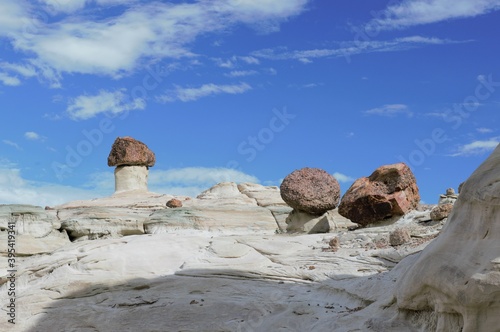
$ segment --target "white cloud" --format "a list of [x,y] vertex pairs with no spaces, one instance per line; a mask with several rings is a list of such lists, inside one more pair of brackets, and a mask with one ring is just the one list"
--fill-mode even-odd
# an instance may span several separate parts
[[250,56],[243,56],[239,57],[240,60],[248,64],[260,64],[260,62],[257,58]]
[[488,140],[477,140],[459,147],[456,153],[449,155],[453,157],[460,156],[466,156],[482,154],[494,150],[500,143],[500,137],[495,137]]
[[16,143],[12,141],[4,139],[5,140],[2,140],[3,143],[9,146],[16,148],[18,150],[22,150],[22,148]]
[[83,120],[91,118],[101,113],[119,114],[125,112],[133,110],[142,110],[145,108],[146,104],[144,100],[138,98],[130,101],[128,96],[124,93],[126,89],[122,89],[113,92],[102,90],[96,95],[92,96],[83,95],[73,99],[67,109],[67,112],[70,117],[75,120]]
[[197,88],[188,88],[176,87],[175,90],[168,91],[166,94],[158,98],[159,101],[166,102],[172,102],[178,100],[185,102],[194,101],[200,98],[223,93],[228,94],[241,94],[253,88],[246,83],[242,83],[235,85],[218,85],[210,83]]
[[46,139],[45,137],[35,132],[29,131],[31,132],[25,132],[24,137],[29,140],[40,140],[42,141]]
[[[43,12],[49,8],[50,19],[30,15],[15,0],[4,0],[0,5],[0,35],[9,35],[15,50],[29,56],[19,63],[28,63],[36,67],[38,75],[55,87],[60,86],[61,74],[71,73],[95,74],[120,77],[143,67],[148,60],[175,59],[195,56],[189,49],[191,44],[198,36],[224,30],[236,24],[242,23],[257,27],[261,30],[275,30],[281,22],[301,13],[309,0],[233,0],[185,2],[178,3],[166,2],[147,2],[116,0],[43,0],[45,8],[41,8],[36,2],[30,8],[35,12]],[[91,15],[80,14],[80,10],[89,4],[98,6],[125,5],[115,16],[98,20]],[[240,57],[240,61],[250,64],[258,64],[258,59],[250,57]]]
[[0,72],[0,80],[4,85],[9,86],[17,86],[21,84],[21,82],[17,77],[9,76],[8,74]]
[[19,33],[25,24],[24,17],[27,17],[28,14],[23,6],[23,2],[16,0],[2,0],[0,3],[0,36],[11,36],[12,34]]
[[480,128],[475,129],[480,133],[482,134],[491,133],[493,132],[493,130],[489,128],[482,127]]
[[363,41],[353,41],[341,43],[338,48],[303,50],[295,50],[291,51],[285,48],[269,49],[265,49],[253,52],[252,56],[260,58],[275,60],[288,60],[293,59],[301,62],[305,64],[311,63],[313,59],[339,57],[348,57],[353,55],[377,52],[390,52],[406,50],[427,45],[438,45],[469,42],[470,41],[456,41],[431,37],[415,36],[409,36],[386,41],[373,40]]
[[224,75],[234,78],[235,77],[241,77],[250,76],[258,74],[258,72],[254,70],[235,70],[237,71],[232,71],[229,73]]
[[234,169],[224,168],[188,167],[184,168],[165,170],[150,170],[149,185],[150,191],[175,195],[183,195],[195,197],[205,190],[220,182],[233,182],[240,183],[244,182],[259,183],[259,179],[253,176]]
[[136,0],[39,0],[39,2],[43,2],[48,6],[48,10],[54,13],[63,13],[70,14],[82,9],[91,4],[94,3],[101,5],[113,6],[114,5],[129,4],[138,1]]
[[447,20],[454,19],[472,17],[488,13],[500,9],[500,0],[406,0],[399,3],[393,4],[388,7],[383,11],[377,14],[378,17],[369,22],[365,27],[369,30],[387,30],[404,28],[418,25],[434,23]]
[[364,114],[369,115],[376,115],[380,116],[393,117],[401,114],[406,115],[409,117],[413,116],[413,114],[409,109],[407,105],[401,104],[387,104],[380,107],[371,109],[363,112]]
[[0,170],[0,204],[27,204],[43,206],[50,206],[62,204],[72,200],[83,199],[91,199],[101,196],[93,190],[87,190],[73,187],[27,180],[22,177],[20,169],[14,168],[5,168]]
[[351,182],[355,180],[355,179],[347,175],[337,172],[336,172],[332,174],[339,182],[344,183]]

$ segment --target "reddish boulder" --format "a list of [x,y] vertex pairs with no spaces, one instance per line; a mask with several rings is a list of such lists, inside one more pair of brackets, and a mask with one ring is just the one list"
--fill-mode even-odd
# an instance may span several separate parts
[[280,187],[281,197],[288,205],[296,210],[308,213],[314,215],[322,215],[327,211],[335,208],[339,202],[340,196],[340,187],[338,182],[334,177],[323,170],[316,168],[304,168],[290,173],[283,181]]
[[182,201],[181,201],[177,199],[170,199],[166,204],[167,207],[172,208],[179,208],[183,206]]
[[108,158],[108,166],[145,166],[150,167],[154,166],[156,160],[155,155],[145,144],[131,137],[119,137],[115,140]]
[[416,208],[420,200],[419,192],[415,177],[408,166],[402,162],[397,164],[381,166],[368,177],[364,177],[356,180],[343,197],[339,207],[339,214],[363,226],[383,220],[396,215],[403,215],[409,211]]

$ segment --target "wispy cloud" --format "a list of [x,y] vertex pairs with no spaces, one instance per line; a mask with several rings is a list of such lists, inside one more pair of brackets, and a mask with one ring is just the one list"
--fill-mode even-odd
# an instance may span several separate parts
[[17,143],[10,140],[5,139],[1,141],[3,142],[3,143],[7,145],[15,148],[16,149],[21,151],[22,149],[22,147],[18,144]]
[[387,104],[380,107],[374,108],[363,112],[364,114],[369,115],[375,115],[389,117],[393,117],[399,115],[405,115],[409,117],[413,117],[413,112],[410,111],[407,105],[401,104]]
[[467,144],[463,145],[458,148],[456,153],[449,155],[453,157],[462,156],[468,156],[482,154],[494,150],[500,143],[500,137],[495,137],[488,140],[477,140]]
[[192,101],[205,97],[212,95],[223,94],[240,94],[252,89],[252,87],[246,83],[242,83],[234,85],[218,85],[210,83],[197,88],[189,88],[177,87],[173,90],[168,91],[165,95],[158,97],[158,100],[162,102],[172,102],[177,100],[185,102]]
[[475,129],[478,130],[476,131],[482,134],[492,133],[493,131],[493,130],[489,128],[482,127],[480,128]]
[[232,71],[226,74],[225,75],[225,76],[234,78],[237,77],[241,77],[250,76],[258,74],[258,72],[254,70],[234,70],[236,71]]
[[454,19],[473,17],[495,11],[500,9],[500,0],[477,0],[473,1],[469,0],[406,0],[398,3],[389,5],[386,9],[376,15],[378,17],[371,21],[366,25],[366,29],[371,30],[389,30],[405,28],[413,26],[434,23]]
[[10,76],[6,73],[0,73],[0,82],[7,86],[17,86],[21,84],[21,81],[16,77]]
[[224,68],[231,69],[236,67],[241,66],[242,63],[248,65],[256,65],[260,64],[260,60],[257,58],[253,56],[238,56],[234,55],[234,56],[225,59],[219,58],[215,58],[211,59],[216,63],[216,65],[222,68]]
[[24,137],[28,140],[32,140],[36,141],[37,140],[43,141],[47,138],[35,132],[29,131],[30,132],[25,132]]
[[354,178],[344,174],[337,172],[336,172],[332,174],[338,181],[342,183],[346,183],[351,182],[355,180]]
[[36,76],[37,74],[36,68],[31,65],[27,64],[21,65],[22,64],[17,64],[6,62],[0,62],[0,69],[4,72],[0,72],[0,80],[4,85],[17,86],[21,84],[20,76],[24,78],[28,78]]
[[441,45],[448,44],[470,42],[468,41],[455,41],[447,39],[442,39],[433,37],[413,36],[409,36],[386,41],[375,40],[361,41],[352,41],[340,43],[339,47],[335,48],[316,49],[308,50],[288,50],[287,48],[267,49],[256,51],[252,53],[253,57],[275,60],[288,60],[292,59],[297,60],[303,63],[310,63],[314,59],[325,58],[346,57],[359,54],[378,52],[388,52],[401,51],[428,45]]
[[141,110],[145,108],[146,104],[144,100],[139,98],[132,100],[130,100],[129,96],[125,94],[126,90],[122,89],[113,92],[102,90],[96,95],[91,96],[85,95],[77,97],[71,101],[67,109],[67,114],[74,120],[84,120],[92,118],[101,113],[119,114],[125,112],[133,110]]

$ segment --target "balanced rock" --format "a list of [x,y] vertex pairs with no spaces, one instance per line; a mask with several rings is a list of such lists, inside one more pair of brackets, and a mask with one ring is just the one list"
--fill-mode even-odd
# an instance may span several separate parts
[[316,168],[305,168],[295,171],[286,176],[280,187],[281,196],[287,204],[296,210],[306,212],[313,215],[322,215],[327,211],[335,208],[339,202],[340,196],[340,187],[338,182],[334,177],[323,170]]
[[443,219],[448,217],[451,212],[453,208],[453,204],[451,203],[446,203],[444,204],[440,204],[435,207],[431,210],[430,216],[433,221],[439,221]]
[[365,226],[394,216],[406,214],[409,211],[416,208],[420,200],[419,192],[415,177],[408,166],[402,163],[381,166],[368,177],[364,177],[356,180],[343,197],[339,207],[339,213],[353,222]]
[[108,158],[108,166],[142,166],[151,167],[155,165],[156,160],[155,155],[147,146],[147,145],[131,137],[119,137],[115,140]]

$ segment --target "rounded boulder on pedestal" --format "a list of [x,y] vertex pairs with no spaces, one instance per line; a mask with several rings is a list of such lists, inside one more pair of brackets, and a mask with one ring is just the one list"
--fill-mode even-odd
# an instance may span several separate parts
[[113,144],[111,151],[108,157],[108,166],[142,166],[151,167],[155,165],[156,160],[155,155],[147,146],[147,145],[131,137],[118,137]]
[[335,208],[339,202],[340,196],[340,187],[338,181],[331,175],[325,171],[317,168],[302,168],[291,173],[284,179],[280,187],[281,196],[288,205],[296,210],[305,212],[314,215],[322,215],[327,211]]

